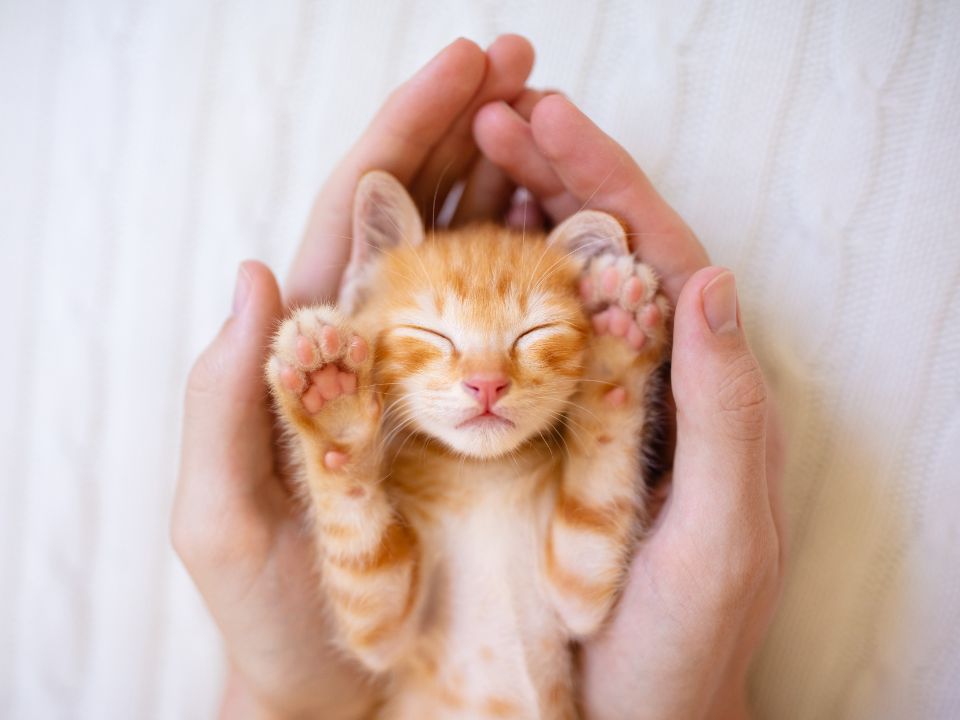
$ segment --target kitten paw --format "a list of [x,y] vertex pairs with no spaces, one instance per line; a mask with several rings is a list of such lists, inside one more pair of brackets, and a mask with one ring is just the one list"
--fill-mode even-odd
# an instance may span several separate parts
[[666,321],[670,307],[666,298],[657,292],[659,283],[653,270],[630,255],[617,255],[606,253],[593,258],[585,270],[580,285],[580,294],[591,319],[595,335],[619,338],[630,348],[638,353],[649,351],[659,354],[667,340]]
[[316,415],[326,406],[334,404],[341,398],[357,395],[359,386],[363,384],[369,371],[371,350],[367,341],[344,325],[336,311],[325,306],[299,309],[282,324],[273,344],[273,352],[268,363],[267,374],[275,393],[281,394],[288,401],[293,401],[308,415]]

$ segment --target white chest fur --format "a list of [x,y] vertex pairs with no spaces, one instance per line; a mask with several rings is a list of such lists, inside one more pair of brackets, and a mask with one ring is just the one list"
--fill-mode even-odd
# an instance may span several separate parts
[[557,696],[565,695],[570,663],[565,630],[546,598],[543,580],[543,542],[553,490],[537,483],[538,470],[508,462],[493,469],[450,465],[458,488],[463,488],[463,499],[414,524],[423,542],[424,596],[421,654],[429,655],[433,677],[407,695],[400,718],[431,709],[447,717],[476,717],[482,715],[508,715],[512,717],[550,717],[556,715]]

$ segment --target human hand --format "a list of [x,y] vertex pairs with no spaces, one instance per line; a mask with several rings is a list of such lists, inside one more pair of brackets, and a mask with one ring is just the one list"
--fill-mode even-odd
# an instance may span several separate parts
[[[222,632],[233,670],[222,714],[232,717],[359,717],[377,694],[369,679],[330,647],[331,634],[320,605],[313,550],[298,507],[281,477],[262,370],[267,345],[285,309],[271,271],[257,262],[241,265],[233,313],[190,373],[185,408],[181,464],[171,530],[174,544]],[[367,169],[385,168],[408,184],[423,208],[431,208],[435,193],[440,204],[455,179],[466,178],[473,184],[492,181],[503,194],[510,187],[492,166],[477,161],[470,127],[477,108],[494,99],[514,100],[521,92],[532,65],[532,49],[522,37],[502,36],[485,52],[468,40],[455,41],[393,94],[319,194],[286,289],[289,302],[304,303],[333,298],[349,251],[352,196],[359,178]]]
[[664,290],[675,303],[672,384],[677,411],[677,435],[672,488],[665,504],[635,555],[626,589],[604,631],[584,645],[581,656],[581,702],[588,718],[746,718],[746,677],[748,666],[770,623],[782,583],[785,540],[779,490],[784,463],[779,432],[760,369],[744,337],[733,274],[708,265],[707,254],[682,219],[662,200],[632,158],[561,95],[540,98],[528,114],[504,103],[491,103],[480,110],[473,127],[481,150],[517,183],[529,189],[555,223],[583,207],[609,211],[626,221],[635,251],[661,274]]
[[301,246],[286,284],[288,300],[301,305],[334,297],[350,252],[353,199],[360,177],[371,169],[387,170],[408,188],[429,229],[443,205],[449,191],[458,180],[468,183],[458,208],[458,219],[496,217],[506,210],[513,185],[487,160],[479,156],[471,128],[478,109],[491,101],[513,103],[525,92],[524,85],[533,65],[533,49],[527,40],[517,35],[502,35],[484,52],[471,41],[456,40],[389,97],[364,134],[330,176],[316,198]]
[[262,264],[250,261],[240,267],[232,313],[215,339],[199,358],[190,375],[185,408],[180,472],[172,521],[172,539],[222,633],[234,674],[224,715],[269,718],[297,717],[313,714],[338,718],[355,717],[365,706],[361,699],[362,677],[358,670],[343,663],[332,648],[316,584],[313,553],[295,505],[279,475],[273,440],[273,423],[261,374],[265,348],[283,312],[279,289],[271,272]]

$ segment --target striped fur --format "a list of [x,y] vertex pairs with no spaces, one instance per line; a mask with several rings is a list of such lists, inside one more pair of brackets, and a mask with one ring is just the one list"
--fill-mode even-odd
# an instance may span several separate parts
[[[641,351],[627,346],[623,338],[595,334],[578,287],[584,263],[541,235],[522,236],[491,224],[436,234],[419,242],[398,242],[370,260],[372,267],[353,271],[355,306],[349,319],[329,307],[302,309],[280,329],[267,373],[279,412],[295,443],[313,516],[323,585],[343,646],[371,668],[392,678],[378,716],[386,718],[576,718],[569,643],[597,631],[616,600],[643,517],[644,502],[639,447],[644,429],[647,387],[663,359],[665,336],[662,314]],[[342,373],[356,373],[357,391],[329,400],[316,413],[305,410],[304,387],[283,374],[291,364],[308,381],[318,362],[304,367],[301,334],[318,334],[331,325],[345,338],[366,338],[372,352],[360,363],[344,354],[330,361]],[[479,372],[498,372],[510,380],[508,390],[493,408],[509,422],[461,426],[477,412],[476,401],[463,387],[464,378]]]

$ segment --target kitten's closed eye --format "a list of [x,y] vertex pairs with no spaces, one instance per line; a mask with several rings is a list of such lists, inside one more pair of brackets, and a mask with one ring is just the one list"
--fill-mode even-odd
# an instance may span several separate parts
[[[443,351],[456,351],[457,347],[451,338],[437,330],[415,325],[397,325],[392,330],[394,334],[423,340]],[[521,333],[515,338],[511,349],[522,350],[531,344],[563,331],[565,326],[560,323],[546,323],[529,328]]]
[[399,325],[392,328],[391,332],[402,337],[409,337],[425,341],[443,352],[456,352],[457,348],[453,342],[449,337],[438,331],[423,327],[414,325]]
[[568,327],[564,324],[560,323],[545,323],[528,329],[518,335],[513,344],[513,349],[518,350],[523,350],[534,343],[562,332]]

